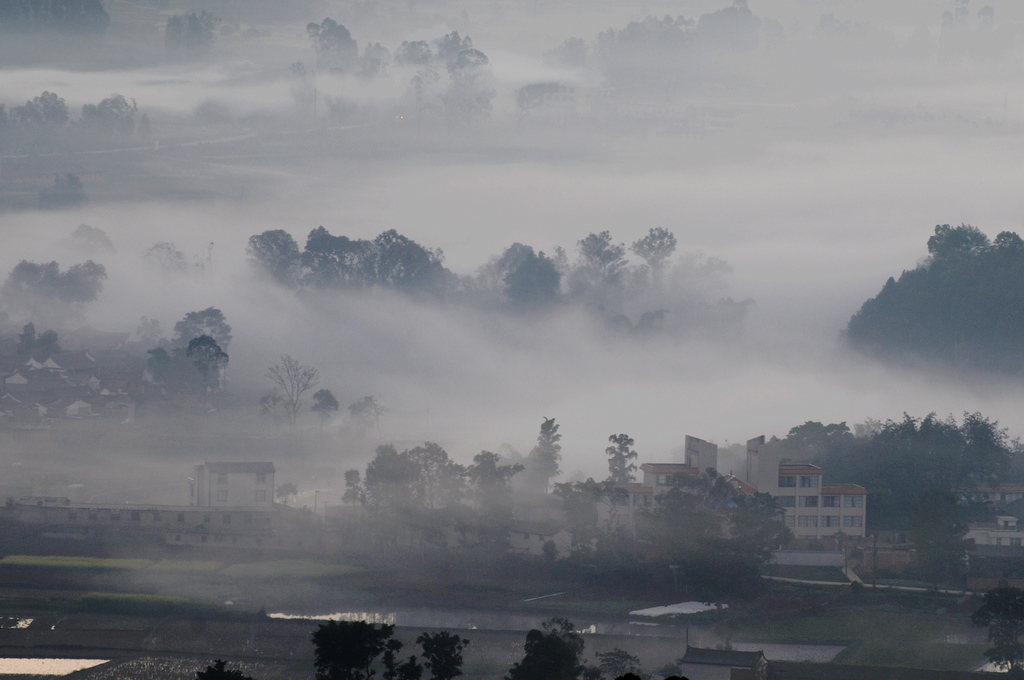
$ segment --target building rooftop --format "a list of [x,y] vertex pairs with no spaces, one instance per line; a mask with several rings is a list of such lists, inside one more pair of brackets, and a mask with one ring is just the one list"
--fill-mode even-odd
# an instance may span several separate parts
[[640,466],[641,471],[659,474],[696,474],[699,472],[697,468],[688,466],[680,463],[645,463]]
[[779,472],[794,473],[809,475],[810,474],[823,474],[822,468],[812,464],[779,464]]
[[218,474],[233,473],[275,474],[274,464],[270,462],[206,462],[200,467],[205,467],[212,473]]
[[715,665],[736,668],[755,668],[766,660],[762,651],[744,652],[740,651],[697,648],[688,646],[681,662],[685,664]]
[[827,483],[822,485],[821,489],[822,495],[835,494],[858,495],[863,495],[867,494],[866,488],[857,484],[839,483]]

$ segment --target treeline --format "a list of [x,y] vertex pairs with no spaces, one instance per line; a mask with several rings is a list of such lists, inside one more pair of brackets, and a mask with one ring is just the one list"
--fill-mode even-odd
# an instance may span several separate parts
[[116,93],[95,104],[85,104],[77,121],[72,119],[71,112],[64,99],[55,93],[47,91],[21,105],[9,107],[0,103],[0,151],[12,153],[35,153],[59,151],[98,144],[122,144],[134,139],[148,143],[152,134],[148,116],[144,112],[137,120],[138,108],[136,102]]
[[1017,373],[1024,369],[1024,241],[1015,232],[1002,232],[992,241],[976,227],[939,225],[928,239],[928,259],[913,270],[903,272],[899,279],[889,278],[877,296],[865,302],[848,323],[846,337],[854,347],[879,356],[906,361],[925,360],[942,362],[956,367]]
[[[859,484],[867,488],[867,522],[870,530],[907,529],[919,501],[932,491],[955,495],[974,487],[997,483],[1019,475],[1020,442],[1008,440],[1007,431],[979,413],[965,414],[959,424],[952,416],[942,420],[933,413],[918,419],[905,414],[904,419],[882,423],[873,421],[857,427],[853,433],[845,423],[827,425],[811,421],[795,427],[781,440],[790,461],[819,464],[825,471],[828,479]],[[984,507],[972,510],[984,512]]]
[[[609,231],[590,234],[576,243],[576,257],[571,263],[565,250],[557,246],[551,255],[517,242],[479,268],[475,275],[460,277],[443,266],[443,252],[423,246],[391,229],[372,240],[334,236],[321,226],[309,233],[302,251],[291,234],[283,230],[270,230],[249,238],[248,255],[261,273],[290,288],[324,290],[362,290],[376,288],[516,311],[550,310],[560,304],[579,303],[598,311],[616,325],[640,333],[664,328],[682,332],[708,326],[731,326],[741,322],[751,301],[736,302],[726,297],[710,303],[707,298],[721,292],[728,265],[720,260],[691,254],[675,258],[677,240],[669,230],[655,227],[629,247],[614,241]],[[640,262],[631,262],[626,253],[632,253]]]
[[72,34],[94,34],[104,32],[111,21],[101,0],[0,0],[0,31],[24,33],[46,31],[56,31]]
[[[679,475],[672,489],[654,499],[651,505],[636,508],[627,488],[635,478],[633,440],[623,433],[609,437],[607,480],[555,484],[554,496],[561,501],[557,511],[546,511],[532,523],[547,523],[568,533],[561,546],[550,538],[542,549],[548,560],[567,559],[576,564],[596,566],[595,579],[628,578],[637,583],[662,579],[669,565],[681,566],[678,583],[694,596],[710,600],[730,595],[748,596],[758,592],[760,572],[774,551],[792,537],[781,518],[783,511],[768,494],[745,495],[727,479],[709,471],[695,476]],[[496,558],[509,549],[509,533],[513,527],[512,486],[536,496],[546,494],[548,481],[559,474],[560,436],[554,419],[544,419],[535,448],[524,459],[513,453],[503,457],[483,450],[468,467],[454,462],[440,445],[429,443],[400,452],[391,445],[380,446],[362,476],[356,469],[346,473],[345,504],[361,508],[365,514],[362,539],[368,546],[397,548],[430,545],[441,550],[458,549]]]

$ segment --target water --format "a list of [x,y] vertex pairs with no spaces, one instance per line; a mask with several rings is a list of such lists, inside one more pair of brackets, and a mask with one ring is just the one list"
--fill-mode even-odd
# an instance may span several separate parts
[[109,662],[104,659],[71,659],[49,658],[0,658],[0,674],[31,675],[43,675],[62,676],[77,671],[94,667]]

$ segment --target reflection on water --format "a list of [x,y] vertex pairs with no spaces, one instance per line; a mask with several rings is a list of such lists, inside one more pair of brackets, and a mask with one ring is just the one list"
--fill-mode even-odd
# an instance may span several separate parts
[[48,675],[59,676],[94,667],[109,662],[104,659],[68,659],[46,658],[0,658],[0,674],[33,675]]
[[8,617],[0,617],[0,629],[25,629],[30,626],[34,619],[30,618]]

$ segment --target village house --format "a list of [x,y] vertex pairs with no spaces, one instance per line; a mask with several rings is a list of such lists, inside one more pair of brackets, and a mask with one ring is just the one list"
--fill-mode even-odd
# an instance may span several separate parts
[[767,680],[769,672],[769,664],[762,651],[740,651],[699,648],[687,646],[686,651],[680,662],[680,674],[692,680]]
[[269,507],[273,506],[275,468],[272,462],[207,462],[193,467],[193,476],[190,480],[190,505],[204,507]]

